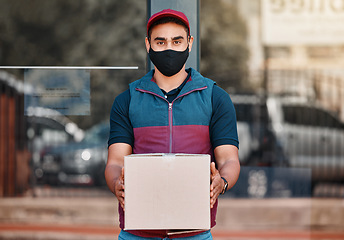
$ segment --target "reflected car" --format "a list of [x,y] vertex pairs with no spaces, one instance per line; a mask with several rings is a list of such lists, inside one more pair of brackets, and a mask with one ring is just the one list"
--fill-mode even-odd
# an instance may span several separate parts
[[[292,96],[269,96],[262,98],[256,95],[231,95],[236,110],[239,139],[240,140],[239,157],[242,166],[250,166],[243,170],[240,177],[236,194],[241,197],[248,196],[252,197],[279,196],[310,196],[309,185],[314,189],[318,183],[342,183],[344,179],[344,124],[335,114],[316,103],[304,98]],[[261,166],[277,167],[276,171],[285,166],[289,167],[290,171],[298,172],[305,171],[305,174],[297,174],[292,178],[278,179],[278,184],[268,177],[269,168],[251,168]]]
[[283,150],[289,157],[291,167],[302,168],[307,168],[312,170],[312,183],[323,182],[342,182],[344,179],[344,123],[334,114],[314,102],[307,101],[307,99],[293,98],[270,97],[267,102],[272,124],[273,130],[283,146]]
[[56,174],[59,169],[58,165],[48,158],[46,158],[43,162],[41,156],[42,152],[49,147],[53,147],[70,142],[78,142],[82,140],[84,136],[84,131],[68,118],[67,117],[52,109],[37,107],[29,107],[25,117],[26,129],[26,136],[28,140],[28,148],[31,153],[31,162],[32,176],[31,178],[32,184],[41,183],[56,182]]
[[242,166],[261,166],[280,167],[284,167],[289,165],[288,159],[284,153],[282,146],[274,133],[272,129],[268,110],[266,102],[262,96],[251,94],[232,94],[231,97],[233,103],[236,111],[238,136],[240,141],[239,152],[239,158]]
[[107,142],[109,131],[109,123],[101,123],[86,131],[84,139],[80,142],[69,143],[58,146],[47,148],[42,155],[43,162],[49,162],[52,166],[56,166],[57,173],[56,178],[58,184],[67,185],[69,184],[74,185],[106,185],[104,174],[105,167],[107,159]]
[[251,197],[255,198],[272,197],[284,197],[291,196],[295,191],[290,189],[289,181],[287,183],[281,174],[276,180],[273,173],[280,172],[284,169],[287,171],[289,164],[287,156],[284,152],[283,147],[272,129],[268,108],[265,97],[260,95],[246,93],[248,94],[231,94],[231,98],[236,111],[237,123],[237,128],[239,140],[239,157],[241,169],[239,178],[235,186],[226,193],[227,196],[234,197]]
[[273,167],[287,166],[295,168],[306,168],[312,170],[312,182],[342,182],[344,179],[344,124],[335,114],[321,106],[315,102],[305,98],[290,96],[269,96],[265,99],[255,95],[231,95],[236,111],[240,144],[239,153],[240,160],[242,165],[253,166],[275,166]]

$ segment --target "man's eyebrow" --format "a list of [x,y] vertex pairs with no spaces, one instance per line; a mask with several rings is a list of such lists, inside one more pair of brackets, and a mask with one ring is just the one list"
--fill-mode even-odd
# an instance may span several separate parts
[[161,37],[157,37],[153,40],[166,41],[168,39]]
[[[166,41],[167,39],[163,37],[157,37],[153,40],[158,41]],[[173,37],[172,40],[176,40],[183,39],[185,38],[182,36],[175,36],[177,37]]]
[[177,36],[171,39],[174,40],[184,39],[184,37],[182,36]]

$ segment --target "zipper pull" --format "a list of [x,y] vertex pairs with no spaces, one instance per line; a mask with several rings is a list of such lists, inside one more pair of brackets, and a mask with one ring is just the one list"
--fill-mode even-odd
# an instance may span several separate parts
[[169,103],[169,110],[172,110],[172,103]]

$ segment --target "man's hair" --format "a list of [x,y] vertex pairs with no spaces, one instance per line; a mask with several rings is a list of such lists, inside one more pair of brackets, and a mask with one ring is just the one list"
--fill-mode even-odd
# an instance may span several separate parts
[[156,20],[158,21],[153,22],[148,31],[148,37],[147,35],[149,42],[151,38],[152,29],[156,26],[161,24],[170,23],[170,22],[175,23],[184,27],[187,34],[187,37],[191,36],[190,35],[188,28],[184,23],[184,22],[176,18],[172,17],[163,17],[163,18]]

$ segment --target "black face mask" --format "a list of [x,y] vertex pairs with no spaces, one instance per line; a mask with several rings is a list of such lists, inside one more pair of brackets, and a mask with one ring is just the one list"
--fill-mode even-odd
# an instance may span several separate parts
[[149,52],[149,56],[152,62],[162,74],[169,77],[174,75],[178,73],[181,70],[185,63],[189,55],[189,46],[185,51],[179,52],[181,51],[167,50],[157,52],[150,48]]

